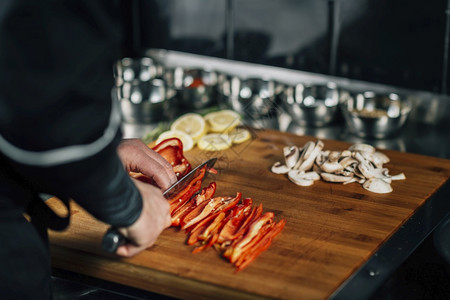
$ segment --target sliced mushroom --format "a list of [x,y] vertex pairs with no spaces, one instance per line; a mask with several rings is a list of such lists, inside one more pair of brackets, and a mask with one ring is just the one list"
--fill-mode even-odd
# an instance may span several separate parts
[[373,163],[374,159],[374,153],[370,152],[358,151],[358,152],[363,158],[369,162]]
[[358,162],[357,160],[350,156],[346,156],[339,160],[339,162],[342,166],[344,168],[348,168],[349,166],[357,164]]
[[370,163],[370,162],[365,159],[360,152],[354,152],[353,154],[354,158],[358,161],[358,167],[357,167],[363,176],[369,179],[375,177],[375,169]]
[[[319,139],[315,145],[313,150],[305,160],[296,168],[295,169],[302,171],[307,171],[311,169],[317,156],[323,148],[324,147],[324,143],[320,140]],[[297,167],[298,163],[296,166]]]
[[321,166],[326,160],[327,162],[328,156],[330,151],[320,151],[319,155],[317,155],[315,162],[316,165]]
[[304,159],[308,159],[310,155],[313,151],[315,147],[316,143],[315,143],[311,141],[310,141],[306,143],[304,147],[304,153],[303,157]]
[[285,165],[280,162],[277,162],[272,166],[271,171],[276,174],[286,174],[292,169],[290,168],[289,168]]
[[304,178],[310,179],[315,181],[320,180],[321,177],[320,177],[319,173],[318,173],[314,171],[309,171],[311,172],[305,172],[303,175]]
[[344,169],[340,171],[336,173],[336,174],[344,176],[354,177],[354,169],[352,170],[346,169]]
[[358,177],[365,180],[366,179],[363,174],[362,174],[358,168],[357,166],[354,170],[353,175],[354,173],[354,176]]
[[366,190],[376,193],[388,193],[392,192],[392,188],[391,185],[382,179],[378,178],[371,178],[364,183],[363,186]]
[[351,151],[365,152],[374,153],[376,149],[371,145],[367,144],[357,143],[358,144],[354,144],[347,149]]
[[388,163],[390,160],[388,156],[381,152],[378,151],[373,154],[373,159],[372,161],[377,168],[381,168],[384,164]]
[[351,177],[351,179],[347,181],[343,182],[344,185],[355,182],[362,184],[365,180],[364,179],[360,179],[355,177]]
[[321,173],[320,175],[322,179],[328,182],[343,183],[348,181],[352,179],[354,177],[338,175],[334,174],[326,173]]
[[350,150],[345,150],[341,152],[340,159],[347,157],[350,157],[352,154]]
[[284,147],[283,150],[284,155],[285,159],[286,166],[291,169],[292,168],[294,167],[298,160],[300,155],[299,153],[299,149],[295,146],[292,146],[288,147]]
[[338,161],[339,157],[340,159],[341,153],[340,151],[332,151],[329,153],[328,160],[330,162],[334,162]]
[[406,178],[405,174],[403,173],[402,173],[395,175],[391,176],[391,179],[394,180],[405,180]]
[[381,179],[391,184],[392,178],[388,173],[388,169],[386,168],[374,168],[373,173],[375,178]]
[[345,168],[337,161],[334,161],[334,162],[327,160],[329,161],[327,161],[321,165],[320,169],[327,173],[336,173],[341,171]]
[[293,169],[297,169],[298,170],[304,161],[309,158],[310,154],[311,154],[315,147],[315,143],[311,141],[309,141],[301,148],[303,149],[301,153],[300,157],[297,162]]
[[294,183],[301,186],[311,186],[314,182],[315,180],[319,180],[320,178],[319,174],[315,172],[305,172],[307,173],[297,170],[292,170],[288,172],[288,178]]

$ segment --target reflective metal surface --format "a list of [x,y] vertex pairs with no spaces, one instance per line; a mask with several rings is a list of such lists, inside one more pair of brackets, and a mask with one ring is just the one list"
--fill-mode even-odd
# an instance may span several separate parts
[[123,120],[130,123],[149,123],[170,120],[173,116],[174,111],[171,107],[176,106],[176,92],[166,85],[164,81],[160,79],[153,79],[146,81],[134,80],[130,82],[124,82],[116,88],[121,109]]
[[383,95],[368,91],[355,94],[346,93],[342,98],[341,109],[347,125],[350,131],[356,135],[361,137],[376,138],[380,139],[392,136],[398,133],[404,125],[412,109],[412,103],[410,99],[402,97],[394,93],[390,93]]
[[339,113],[340,92],[337,86],[334,82],[330,82],[323,84],[314,84],[316,85],[300,83],[293,86],[286,86],[281,97],[281,102],[284,109],[291,117],[294,122],[301,126],[322,127],[327,125],[334,121]]
[[169,86],[177,91],[179,98],[179,105],[180,110],[197,110],[206,108],[216,104],[217,98],[217,81],[218,83],[217,73],[213,70],[207,67],[203,68],[191,67],[192,68],[174,67],[167,67],[166,72],[163,77]]
[[280,87],[275,81],[262,78],[242,78],[238,76],[223,76],[219,83],[219,88],[220,100],[224,107],[231,109],[239,113],[245,117],[251,118],[266,117],[271,113],[276,105],[276,97],[281,92]]

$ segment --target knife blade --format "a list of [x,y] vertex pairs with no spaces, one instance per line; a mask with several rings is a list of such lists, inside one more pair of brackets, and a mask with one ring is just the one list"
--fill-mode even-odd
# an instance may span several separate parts
[[[213,158],[206,161],[198,166],[192,170],[186,175],[181,179],[168,188],[167,190],[163,192],[163,196],[167,199],[170,199],[175,196],[180,192],[188,185],[190,181],[196,177],[201,173],[201,170],[206,164],[207,168],[212,168],[217,160],[217,158]],[[116,227],[110,227],[105,234],[102,240],[102,247],[104,251],[111,253],[115,253],[118,247],[126,243],[127,239],[120,233]],[[207,176],[207,172],[203,178],[203,179]]]
[[[181,179],[168,188],[164,193],[163,191],[163,196],[167,198],[168,199],[170,199],[175,196],[180,192],[188,185],[190,181],[201,173],[201,170],[206,164],[207,168],[212,168],[217,160],[217,158],[213,158],[204,162],[192,170],[186,175]],[[204,179],[206,177],[206,173],[205,175]]]

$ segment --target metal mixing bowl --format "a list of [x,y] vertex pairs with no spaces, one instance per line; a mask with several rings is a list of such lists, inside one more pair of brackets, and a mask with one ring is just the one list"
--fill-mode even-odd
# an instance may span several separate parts
[[336,84],[332,82],[321,84],[309,84],[301,83],[294,85],[286,86],[283,94],[281,98],[281,102],[284,109],[291,117],[293,122],[294,122],[301,126],[322,127],[331,123],[338,116],[340,92]]
[[123,120],[129,123],[152,123],[171,120],[174,114],[173,103],[175,100],[176,93],[174,89],[168,87],[162,79],[153,79],[148,81],[143,82],[139,80],[134,80],[130,82],[124,82],[121,86],[116,87],[121,109]]
[[149,57],[132,58],[126,57],[117,61],[114,67],[114,75],[116,82],[116,86],[121,86],[125,82],[131,82],[137,80],[144,82],[148,81],[155,78],[159,78],[163,75],[164,71],[164,67],[153,59]]
[[245,116],[252,118],[257,118],[269,116],[273,113],[276,106],[276,97],[280,92],[280,85],[275,82],[275,81],[257,78],[251,78],[243,79],[237,76],[232,76],[222,75],[219,81],[219,92],[222,104],[226,107],[231,109]]
[[201,109],[206,108],[215,104],[217,99],[217,74],[215,71],[205,68],[190,68],[176,67],[171,69],[167,69],[164,75],[164,77],[168,84],[178,92],[181,107],[187,109]]
[[412,109],[412,104],[410,100],[401,97],[397,94],[392,93],[382,94],[368,91],[354,94],[348,93],[342,96],[341,110],[346,121],[349,131],[358,136],[364,138],[376,138],[381,139],[397,135],[404,125]]

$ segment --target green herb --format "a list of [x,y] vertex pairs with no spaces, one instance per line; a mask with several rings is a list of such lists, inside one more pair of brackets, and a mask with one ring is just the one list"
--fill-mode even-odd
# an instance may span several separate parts
[[170,124],[168,123],[159,123],[158,125],[144,136],[140,139],[146,144],[148,144],[156,140],[161,133],[170,129]]

